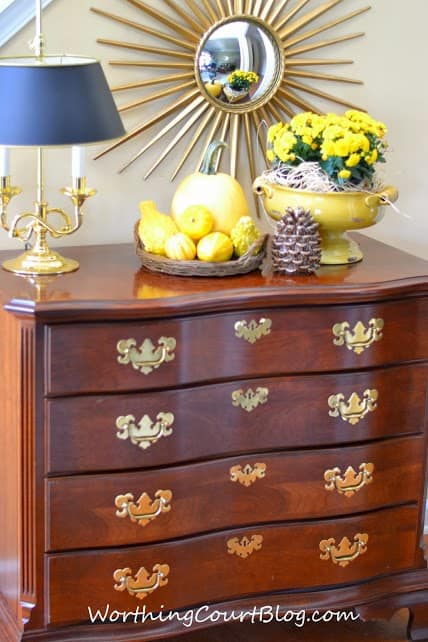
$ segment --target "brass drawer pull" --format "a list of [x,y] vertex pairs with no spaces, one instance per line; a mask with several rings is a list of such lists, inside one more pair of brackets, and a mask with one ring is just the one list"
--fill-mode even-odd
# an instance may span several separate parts
[[117,569],[113,574],[113,578],[116,583],[114,586],[114,590],[122,592],[127,590],[130,595],[142,600],[159,588],[166,585],[168,582],[167,576],[169,575],[170,567],[166,564],[156,564],[151,574],[143,567],[139,569],[134,578],[132,576],[132,570],[129,568]]
[[116,418],[117,437],[123,440],[130,439],[131,443],[138,446],[143,449],[147,449],[153,444],[157,442],[162,437],[167,437],[173,433],[172,425],[174,421],[174,417],[173,413],[166,413],[160,412],[156,418],[156,422],[153,422],[148,415],[144,415],[137,425],[135,415],[121,416]]
[[370,347],[373,343],[381,340],[383,336],[382,331],[384,327],[384,320],[380,318],[372,318],[369,322],[369,327],[366,329],[365,325],[359,320],[351,332],[349,322],[344,322],[335,324],[332,329],[334,336],[333,343],[338,346],[345,345],[347,349],[354,351],[356,354],[360,354],[366,349]]
[[241,338],[252,344],[264,336],[270,334],[272,322],[269,318],[260,318],[259,322],[252,320],[247,324],[246,320],[237,321],[234,326],[236,338]]
[[227,541],[227,545],[228,553],[236,555],[239,557],[244,559],[251,555],[254,552],[262,548],[263,540],[263,535],[254,535],[249,538],[245,536],[240,540],[236,537],[232,538]]
[[122,495],[118,495],[115,499],[116,512],[116,516],[122,518],[130,517],[131,522],[135,522],[144,527],[152,521],[162,513],[170,512],[171,508],[172,492],[169,490],[158,490],[155,494],[155,499],[152,501],[147,493],[143,492],[135,504],[133,493],[127,493]]
[[346,403],[344,395],[340,393],[335,395],[331,395],[328,399],[328,404],[331,409],[328,414],[332,417],[336,417],[340,416],[343,420],[348,422],[352,425],[355,425],[369,413],[374,411],[377,407],[377,403],[379,395],[378,390],[374,389],[366,389],[363,394],[363,400],[354,391]]
[[267,387],[259,387],[254,391],[250,388],[245,392],[241,389],[233,391],[231,395],[232,399],[232,406],[240,407],[249,413],[259,406],[267,402],[268,401],[269,391]]
[[326,490],[332,491],[337,490],[338,494],[342,494],[347,497],[351,497],[359,490],[373,481],[374,463],[362,463],[359,467],[359,473],[357,473],[351,465],[346,470],[343,477],[340,468],[336,467],[325,471],[324,475],[324,479],[327,483],[325,485]]
[[359,556],[365,553],[367,549],[367,544],[369,537],[367,533],[357,533],[352,544],[346,536],[341,540],[338,546],[335,545],[336,541],[333,537],[326,540],[322,540],[319,545],[321,552],[320,558],[323,560],[331,559],[334,564],[337,564],[342,567],[346,567],[350,562],[354,560]]
[[257,463],[253,466],[246,464],[243,469],[240,465],[230,467],[230,478],[232,482],[239,482],[242,486],[248,487],[252,485],[257,479],[261,479],[265,477],[267,465],[263,463]]
[[136,340],[132,338],[121,340],[117,343],[117,350],[120,355],[117,359],[119,363],[124,365],[131,364],[133,368],[147,375],[157,368],[163,363],[169,362],[175,358],[174,351],[176,347],[176,340],[172,337],[160,337],[158,341],[158,345],[156,348],[148,337],[145,339],[139,349],[136,348]]

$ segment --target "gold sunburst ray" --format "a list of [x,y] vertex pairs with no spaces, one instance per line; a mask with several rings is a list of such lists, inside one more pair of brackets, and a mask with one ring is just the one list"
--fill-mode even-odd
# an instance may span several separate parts
[[259,17],[263,4],[263,0],[254,0],[254,4],[253,15],[257,17]]
[[[172,173],[171,181],[177,176],[198,146],[202,147],[196,170],[200,168],[203,156],[210,142],[219,137],[229,143],[227,155],[221,149],[215,161],[216,170],[227,161],[229,172],[238,177],[240,145],[242,139],[252,179],[256,170],[256,152],[265,151],[265,127],[275,121],[292,118],[298,110],[321,112],[306,95],[350,108],[360,109],[345,97],[322,91],[319,85],[325,82],[356,85],[363,81],[351,77],[317,71],[316,67],[352,64],[353,60],[342,58],[324,58],[312,52],[362,37],[363,32],[345,34],[320,40],[321,34],[365,13],[371,7],[362,6],[341,15],[336,14],[321,24],[319,18],[340,4],[344,0],[326,0],[310,7],[311,0],[183,0],[159,0],[155,8],[150,2],[141,0],[120,0],[146,16],[142,21],[132,20],[95,8],[90,10],[109,20],[170,44],[168,48],[149,43],[102,38],[97,40],[101,44],[117,48],[129,49],[142,54],[143,58],[109,60],[110,64],[117,67],[153,68],[159,71],[156,75],[113,86],[111,91],[142,90],[142,94],[118,107],[122,113],[171,97],[156,113],[137,125],[122,138],[114,142],[95,157],[99,158],[138,137],[146,135],[139,150],[118,171],[123,172],[137,161],[160,140],[166,141],[162,151],[145,171],[144,178],[150,176],[183,141],[188,139]],[[198,57],[213,34],[222,26],[233,25],[234,21],[250,23],[263,45],[263,55],[269,57],[270,79],[264,83],[260,99],[228,104],[225,98],[217,99],[214,87],[208,91],[207,73],[203,77],[198,65]],[[149,90],[156,85],[162,85],[155,91]]]
[[278,94],[283,97],[288,104],[292,103],[291,104],[296,106],[303,111],[310,111],[316,114],[320,114],[320,110],[316,106],[288,89],[280,87],[278,91]]
[[306,6],[310,0],[300,0],[295,7],[294,7],[281,18],[275,25],[275,29],[279,32],[282,27],[286,24],[302,9]]
[[[166,125],[135,154],[123,165],[119,169],[119,175],[123,172],[142,156],[156,143],[162,138],[178,124],[188,116],[203,102],[199,96],[188,105],[174,118]],[[207,108],[208,106],[206,103],[201,106]]]
[[124,84],[111,86],[110,89],[112,92],[116,92],[136,89],[137,88],[152,87],[153,85],[166,83],[173,82],[180,80],[187,80],[191,78],[194,79],[194,75],[193,72],[185,72],[176,74],[157,76],[152,78],[139,81],[126,83]]
[[[285,114],[288,118],[292,119],[295,115],[293,111],[290,107],[288,107],[286,103],[280,101],[278,98],[274,97],[271,102],[271,106],[273,110],[274,107],[276,107],[279,113]],[[283,119],[282,116],[276,119],[280,121],[284,120]]]
[[218,126],[218,119],[222,112],[216,112],[215,106],[210,106],[208,112],[201,121],[193,135],[189,143],[183,153],[171,177],[171,181],[173,181],[175,177],[193,150],[196,145],[200,140],[210,122],[214,117],[215,123],[213,137]]
[[270,12],[274,3],[274,0],[268,0],[264,2],[264,5],[262,10],[260,14],[260,18],[265,21]]
[[[285,113],[284,112],[284,110],[279,103],[273,100],[272,100],[267,107],[268,112],[270,113],[270,117],[269,120],[282,121],[282,116],[281,112]],[[277,108],[276,106],[278,106],[278,110]]]
[[296,81],[288,80],[288,85],[303,92],[308,93],[327,100],[334,103],[342,105],[348,108],[358,110],[362,110],[362,108],[358,106],[353,103],[334,95],[322,91],[304,84]]
[[[202,96],[197,96],[191,103],[187,105],[166,125],[153,137],[149,141],[146,145],[145,145],[126,163],[119,169],[119,173],[121,173],[137,160],[157,142],[162,138],[172,129],[183,120],[187,118],[200,104],[204,102]],[[206,101],[202,106],[207,107]]]
[[200,7],[198,3],[193,0],[185,0],[186,3],[195,16],[197,16],[202,26],[204,31],[210,28],[211,25],[210,18],[206,16]]
[[239,149],[239,137],[241,120],[238,114],[234,113],[231,118],[231,129],[230,152],[230,174],[235,178],[237,174],[238,161]]
[[253,150],[252,131],[250,117],[248,113],[245,113],[243,117],[245,137],[246,144],[247,154],[249,161],[249,165],[250,175],[252,182],[256,176],[256,172],[254,155]]
[[128,111],[135,108],[147,103],[157,100],[177,92],[196,85],[193,79],[185,83],[181,83],[172,87],[166,89],[146,96],[140,99],[125,104],[118,107],[118,111],[121,112]]
[[234,13],[237,14],[243,14],[244,12],[244,0],[234,0]]
[[362,85],[363,81],[361,80],[347,77],[321,73],[314,71],[292,70],[292,69],[287,72],[287,76],[296,77],[311,78],[319,80],[325,80],[329,81]]
[[[218,18],[221,19],[226,17],[226,13],[222,3],[221,0],[215,0],[215,5],[217,8],[218,14]],[[209,4],[209,0],[204,0],[204,4]]]
[[180,33],[191,41],[195,42],[199,42],[202,32],[198,34],[170,18],[168,15],[152,7],[146,3],[139,0],[124,0],[127,2],[148,15],[164,24],[166,26]]
[[[208,24],[202,13],[202,22],[200,12],[193,11],[194,17],[190,16],[178,3],[173,0],[164,0],[166,5],[170,7],[176,14],[182,18],[187,25],[198,33],[202,34],[207,28]],[[199,21],[198,21],[194,18],[199,18]]]
[[109,39],[100,38],[96,40],[98,43],[115,47],[150,53],[154,53],[163,56],[173,57],[193,60],[193,54],[186,52],[176,51],[168,49],[134,43],[113,40]]
[[110,20],[127,26],[170,43],[182,48],[189,50],[194,51],[194,45],[176,37],[174,37],[158,30],[149,27],[140,23],[136,22],[97,8],[91,6],[90,10],[94,13]]
[[[144,179],[147,179],[150,175],[175,147],[198,120],[203,116],[204,112],[209,109],[209,105],[205,101],[186,121],[182,127],[177,133],[159,156],[155,162],[144,175]],[[159,138],[166,134],[168,130],[166,130]]]
[[347,41],[358,38],[362,37],[364,34],[364,32],[358,32],[349,34],[326,40],[304,45],[290,49],[287,48],[287,43],[285,43],[284,48],[287,58],[304,53]]
[[288,71],[288,67],[299,66],[308,66],[339,65],[352,64],[355,62],[350,59],[331,59],[301,58],[303,59],[292,58],[290,59],[287,54],[286,67]]
[[174,100],[168,106],[163,109],[161,113],[158,113],[133,129],[124,136],[110,145],[95,156],[95,159],[98,159],[134,138],[153,126],[161,120],[172,114],[178,109],[185,105],[200,92],[196,89],[194,89],[183,95],[178,101]]
[[278,18],[284,10],[286,6],[289,2],[291,0],[279,0],[276,2],[276,6],[272,7],[272,12],[264,18],[268,23],[272,25],[276,24],[276,22]]
[[287,47],[290,47],[303,41],[311,38],[349,20],[362,14],[371,9],[371,6],[366,6],[322,25],[314,29],[305,32],[291,39],[287,39]]
[[177,62],[173,62],[153,61],[155,60],[148,61],[126,60],[109,60],[109,64],[113,66],[120,66],[143,67],[147,67],[171,69],[193,69],[193,64],[189,63]]
[[[329,0],[329,1],[313,9],[300,18],[294,21],[283,29],[277,25],[276,29],[278,30],[280,38],[283,39],[287,38],[310,22],[316,19],[343,1],[344,0]],[[286,24],[284,21],[282,24]]]

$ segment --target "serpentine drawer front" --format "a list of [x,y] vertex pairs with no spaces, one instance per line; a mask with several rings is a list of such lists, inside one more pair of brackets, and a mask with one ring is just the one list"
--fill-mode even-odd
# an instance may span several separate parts
[[[350,266],[324,266],[313,275],[287,276],[251,274],[221,278],[190,278],[157,274],[141,269],[133,247],[125,245],[73,248],[81,269],[57,279],[23,279],[0,269],[0,407],[2,411],[0,485],[0,642],[150,642],[179,636],[185,629],[178,618],[122,623],[120,613],[185,611],[208,604],[211,611],[246,613],[264,605],[286,611],[355,611],[364,620],[391,617],[395,610],[409,608],[411,640],[428,641],[428,572],[423,543],[427,472],[428,295],[427,263],[362,236],[364,261]],[[204,639],[210,619],[190,631],[195,639]],[[89,621],[98,610],[107,620]]]
[[207,457],[272,449],[359,442],[382,437],[421,432],[425,410],[427,370],[426,365],[413,365],[331,375],[284,377],[244,380],[164,391],[122,395],[76,397],[48,400],[46,408],[48,423],[48,472],[53,473],[140,468]]
[[244,593],[253,594],[314,586],[350,584],[366,578],[411,568],[415,563],[415,529],[417,510],[413,505],[359,516],[297,525],[260,525],[167,543],[147,546],[50,555],[47,560],[48,571],[50,623],[79,622],[88,620],[88,605],[95,609],[109,604],[112,610],[129,611],[146,604],[148,611],[158,611],[164,604],[170,609],[236,597]]
[[388,505],[417,501],[421,486],[424,463],[421,456],[422,436],[371,443],[363,446],[277,454],[260,453],[255,456],[232,458],[145,472],[76,476],[51,479],[47,483],[49,512],[47,549],[51,551],[90,547],[94,540],[99,547],[104,547],[157,541],[246,524],[287,520],[297,520],[355,513]]
[[317,308],[262,309],[244,313],[229,313],[135,323],[54,325],[47,328],[46,392],[51,395],[66,393],[119,391],[165,387],[228,378],[298,372],[356,369],[428,357],[428,339],[425,328],[428,323],[428,303],[423,299],[412,299],[405,303],[399,302],[349,306],[331,306],[321,311]]

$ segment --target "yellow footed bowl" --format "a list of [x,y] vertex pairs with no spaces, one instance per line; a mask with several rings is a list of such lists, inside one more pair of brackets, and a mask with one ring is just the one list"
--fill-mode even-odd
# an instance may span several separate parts
[[289,188],[269,182],[262,176],[255,179],[252,190],[261,197],[267,214],[274,220],[279,220],[285,213],[287,207],[302,207],[310,210],[313,217],[319,224],[322,251],[321,264],[339,265],[362,261],[363,255],[357,243],[347,236],[346,231],[361,229],[371,226],[380,221],[383,217],[382,205],[386,205],[398,199],[398,190],[390,186],[384,188],[381,192],[374,194],[363,192],[333,192],[321,193]]

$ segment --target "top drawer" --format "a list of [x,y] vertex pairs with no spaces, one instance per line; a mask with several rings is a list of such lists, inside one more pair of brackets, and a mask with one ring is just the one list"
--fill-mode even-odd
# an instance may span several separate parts
[[51,325],[46,328],[46,361],[45,390],[47,394],[57,395],[67,393],[120,391],[174,386],[205,381],[254,376],[306,372],[316,372],[363,368],[412,360],[428,358],[428,298],[414,299],[407,301],[348,306],[304,307],[244,311],[240,313],[222,313],[153,321]]

